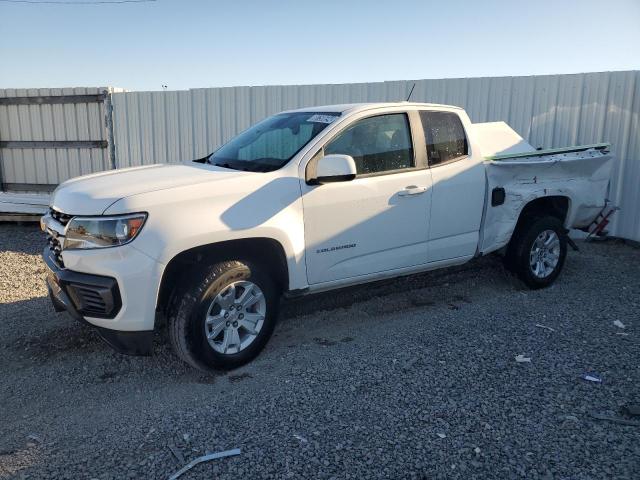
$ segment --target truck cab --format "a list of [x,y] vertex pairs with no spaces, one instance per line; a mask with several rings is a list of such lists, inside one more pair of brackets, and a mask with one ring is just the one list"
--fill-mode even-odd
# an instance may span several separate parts
[[[323,142],[307,162],[302,162],[299,172],[305,223],[305,243],[307,247],[307,272],[309,284],[335,285],[358,276],[366,278],[391,270],[410,270],[424,264],[439,265],[464,262],[474,256],[477,246],[485,192],[483,159],[480,152],[467,135],[470,123],[464,111],[457,107],[400,105],[361,109],[350,116],[350,121]],[[325,178],[315,181],[319,164],[330,161],[332,155],[348,155],[354,159],[355,167],[354,177],[348,181],[339,176],[337,183]]]

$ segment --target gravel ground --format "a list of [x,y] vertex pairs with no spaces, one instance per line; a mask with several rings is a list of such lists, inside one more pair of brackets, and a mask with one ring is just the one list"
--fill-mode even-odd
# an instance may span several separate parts
[[[164,343],[163,333],[158,334],[154,357],[121,357],[105,346],[91,330],[52,310],[43,285],[44,267],[38,256],[44,239],[34,226],[0,225],[0,478],[54,478],[59,479],[166,478],[182,466],[167,446],[172,445],[187,461],[207,452],[240,448],[241,455],[201,464],[180,478],[497,478],[548,478],[567,479],[640,478],[640,428],[592,419],[589,412],[617,415],[622,404],[640,401],[640,250],[619,242],[580,244],[581,253],[570,252],[565,271],[554,286],[543,291],[528,291],[504,271],[498,258],[490,256],[462,267],[291,301],[285,304],[274,338],[254,363],[228,374],[204,375],[181,364]],[[603,377],[601,385],[580,379],[586,371]],[[531,363],[516,363],[518,353],[531,358]],[[612,325],[616,319],[627,325],[624,330]]]

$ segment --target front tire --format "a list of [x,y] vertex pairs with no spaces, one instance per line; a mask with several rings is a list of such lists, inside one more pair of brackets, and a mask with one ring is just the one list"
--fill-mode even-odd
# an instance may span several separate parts
[[531,289],[537,289],[544,288],[552,284],[558,277],[563,267],[567,251],[567,241],[564,227],[561,221],[554,217],[547,216],[543,217],[535,217],[525,220],[514,233],[507,252],[507,263],[511,270]]
[[207,371],[214,369],[233,369],[250,362],[260,353],[273,333],[276,321],[279,301],[279,290],[269,275],[253,263],[241,261],[225,261],[213,265],[198,274],[181,292],[169,317],[169,336],[174,351],[182,360],[199,369]]

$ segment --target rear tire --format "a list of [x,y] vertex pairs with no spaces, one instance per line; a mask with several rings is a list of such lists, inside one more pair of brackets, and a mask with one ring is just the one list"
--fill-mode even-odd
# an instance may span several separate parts
[[567,241],[564,227],[561,221],[555,217],[546,216],[544,217],[531,217],[519,225],[510,242],[505,259],[508,267],[513,272],[531,289],[545,288],[553,283],[559,275],[563,267],[567,251]]
[[273,333],[276,321],[280,293],[274,281],[256,265],[246,261],[225,261],[213,265],[193,277],[192,281],[180,292],[169,315],[168,324],[170,342],[177,356],[195,368],[207,371],[215,369],[233,369],[250,362],[260,353]]

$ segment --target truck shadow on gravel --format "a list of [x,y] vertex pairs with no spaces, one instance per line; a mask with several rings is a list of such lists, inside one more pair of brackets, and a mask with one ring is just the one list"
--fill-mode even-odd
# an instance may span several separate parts
[[[281,306],[280,319],[285,321],[294,317],[342,308],[346,308],[375,299],[389,299],[376,307],[377,313],[386,313],[396,311],[400,308],[407,309],[445,305],[452,310],[457,310],[461,305],[473,303],[471,298],[463,292],[465,283],[477,281],[479,276],[486,281],[490,280],[497,288],[526,289],[503,266],[501,257],[497,255],[490,255],[472,261],[463,265],[366,284],[296,298],[284,299]],[[432,288],[427,296],[424,291],[417,295],[413,294],[419,291]]]
[[[474,302],[466,293],[470,291],[474,282],[492,282],[496,288],[522,288],[504,269],[499,256],[487,256],[464,265],[388,280],[297,298],[283,300],[280,314],[281,328],[277,329],[270,346],[277,349],[286,348],[286,335],[289,321],[300,316],[302,324],[318,320],[314,318],[303,318],[321,312],[328,313],[360,305],[379,314],[395,312],[399,308],[407,310],[435,307],[444,307],[455,311]],[[105,356],[105,362],[109,363],[107,357],[113,353],[94,330],[70,318],[64,313],[55,313],[49,304],[47,296],[1,305],[3,316],[25,326],[23,333],[0,341],[3,350],[11,352],[5,361],[15,369],[52,362],[62,357],[84,357],[88,354]],[[167,343],[166,324],[159,327],[154,342],[154,356],[170,357],[173,364],[179,362],[171,353]],[[320,336],[308,339],[320,348],[353,341],[351,337],[328,340]],[[106,368],[95,381],[110,383],[118,380],[119,374],[117,370]],[[367,304],[373,300],[377,300],[374,306]],[[332,325],[325,325],[330,331]]]
[[66,314],[54,312],[48,297],[44,296],[0,305],[0,318],[6,330],[4,335],[0,339],[0,358],[5,357],[2,361],[3,365],[9,365],[13,368],[20,368],[48,363],[60,357],[75,353],[84,356],[102,351],[108,351],[108,347],[103,343],[94,330],[74,320]]
[[97,334],[91,328],[75,323],[73,323],[67,327],[61,328],[53,331],[43,338],[30,338],[25,340],[22,345],[26,353],[33,353],[37,358],[45,357],[49,358],[71,352],[94,353],[103,350],[107,351],[107,346],[101,341]]
[[71,353],[77,353],[82,355],[91,354],[108,350],[108,346],[104,344],[95,331],[70,319],[68,325],[43,332],[43,335],[25,335],[8,344],[2,346],[12,351],[11,362],[21,364],[44,363],[61,356]]
[[[400,309],[441,308],[457,310],[473,302],[470,293],[474,284],[490,282],[495,288],[518,290],[524,288],[504,270],[500,256],[490,255],[464,265],[367,284],[283,301],[280,316],[281,322],[262,357],[265,361],[288,347],[288,330],[297,328],[291,321],[298,318],[302,327],[318,321],[317,314],[321,313],[324,325],[330,332],[332,313],[355,308],[365,311],[372,315],[391,313]],[[0,314],[9,334],[0,340],[0,356],[7,367],[15,369],[28,368],[35,365],[73,361],[91,355],[105,367],[95,377],[97,383],[118,383],[124,374],[113,359],[116,355],[102,340],[94,330],[75,321],[63,313],[55,313],[46,296],[0,305]],[[4,230],[12,240],[6,243],[15,251],[38,256],[44,243],[33,237],[37,227],[16,225]],[[160,327],[154,342],[154,360],[144,361],[145,367],[164,371],[165,367],[159,364],[159,357],[169,360],[175,369],[180,363],[168,348],[165,327]],[[318,348],[325,348],[350,342],[354,339],[343,335],[329,339],[316,332],[307,340]],[[182,380],[197,381],[202,372],[187,376]],[[213,383],[218,374],[206,377],[201,383]],[[177,374],[184,375],[189,369],[177,368]],[[229,377],[230,382],[242,381],[246,378]]]

